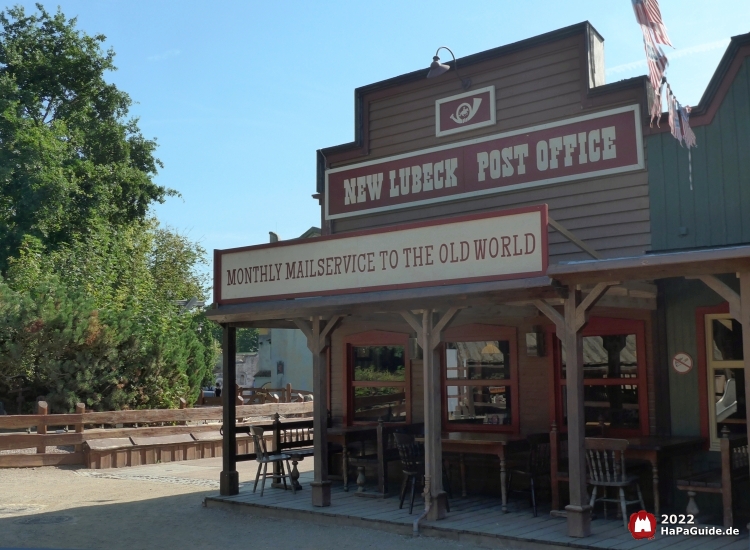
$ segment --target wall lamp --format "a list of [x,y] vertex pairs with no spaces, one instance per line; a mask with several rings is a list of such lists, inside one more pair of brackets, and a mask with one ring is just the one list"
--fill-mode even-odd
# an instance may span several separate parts
[[463,79],[458,72],[457,61],[452,51],[447,47],[442,46],[437,49],[426,78],[433,78],[441,75],[450,70],[450,65],[440,63],[440,59],[437,55],[441,49],[445,49],[450,52],[453,58],[456,75],[460,81],[464,90],[468,90],[472,83],[470,78]]

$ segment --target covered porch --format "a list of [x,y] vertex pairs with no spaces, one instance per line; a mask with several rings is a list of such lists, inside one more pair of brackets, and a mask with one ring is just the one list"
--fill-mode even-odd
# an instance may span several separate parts
[[[607,534],[604,520],[591,521],[585,457],[586,420],[584,390],[584,331],[595,308],[619,307],[637,309],[656,307],[656,301],[627,291],[641,284],[672,277],[697,277],[728,301],[732,314],[745,327],[750,317],[750,246],[552,265],[545,276],[512,280],[357,293],[219,306],[208,315],[224,326],[224,378],[230,385],[234,379],[234,332],[239,326],[298,328],[306,334],[313,355],[315,408],[314,419],[315,453],[310,496],[304,493],[293,498],[308,512],[338,507],[337,499],[349,500],[355,493],[330,485],[328,447],[333,382],[330,368],[332,336],[349,325],[364,324],[383,329],[397,325],[407,326],[421,352],[419,383],[423,401],[423,418],[406,419],[424,421],[425,479],[423,524],[431,529],[454,524],[477,523],[465,515],[470,510],[498,529],[498,534],[529,520],[524,531],[532,538],[539,528],[555,537],[599,537],[597,546],[616,531],[632,540],[620,521],[611,524],[612,533]],[[512,502],[506,505],[506,474],[502,456],[499,467],[501,499],[476,496],[451,501],[448,513],[443,480],[444,398],[441,376],[441,352],[446,333],[458,326],[475,328],[490,320],[512,323],[519,318],[518,326],[535,326],[545,317],[566,350],[567,394],[566,420],[569,467],[569,498],[563,503],[565,520],[553,519],[543,512],[536,519]],[[224,428],[224,469],[217,503],[256,503],[256,496],[240,492],[233,430]],[[385,523],[405,526],[417,519],[398,509],[393,500],[356,499],[359,517],[383,514],[404,519]],[[714,275],[738,272],[742,293],[735,292]],[[234,403],[225,403],[224,427],[235,425]],[[658,508],[658,476],[654,462],[654,494],[646,509]],[[523,391],[514,396],[516,416],[522,411]],[[276,497],[280,509],[292,503],[286,493]],[[743,331],[743,340],[747,347],[750,331]],[[270,501],[257,501],[258,506],[268,507]],[[342,510],[354,510],[348,503]]]

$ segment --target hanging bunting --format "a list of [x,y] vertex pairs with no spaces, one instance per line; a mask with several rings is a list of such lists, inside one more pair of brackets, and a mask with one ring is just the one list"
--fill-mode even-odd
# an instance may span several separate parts
[[673,136],[680,144],[683,138],[682,134],[678,103],[671,90],[670,86],[667,83],[667,95],[668,115],[669,125]]
[[645,35],[647,32],[652,35],[654,42],[665,45],[672,46],[671,42],[668,37],[666,29],[661,16],[658,0],[632,0],[633,7],[638,23],[640,24]]

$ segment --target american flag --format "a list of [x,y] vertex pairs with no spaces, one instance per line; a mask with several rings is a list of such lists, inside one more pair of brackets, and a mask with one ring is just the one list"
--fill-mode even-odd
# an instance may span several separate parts
[[691,108],[688,106],[683,107],[677,103],[679,116],[681,120],[683,137],[686,146],[689,149],[697,146],[696,141],[696,137],[689,124],[689,119]]
[[675,97],[672,94],[668,86],[667,88],[669,123],[673,137],[679,142],[683,140],[682,136],[680,117],[678,111],[678,104]]
[[666,29],[661,16],[658,0],[631,0],[637,21],[641,25],[644,35],[648,32],[656,43],[672,46],[671,42],[668,37]]
[[651,83],[656,93],[660,90],[664,74],[668,66],[668,60],[660,46],[654,43],[650,35],[644,32],[644,45]]

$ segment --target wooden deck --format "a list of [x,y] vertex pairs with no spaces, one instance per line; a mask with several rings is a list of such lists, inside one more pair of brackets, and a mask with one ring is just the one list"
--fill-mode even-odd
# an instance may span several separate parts
[[[568,538],[566,520],[549,516],[549,509],[540,508],[538,517],[534,518],[525,497],[519,494],[509,502],[509,513],[501,514],[500,498],[473,496],[465,498],[454,498],[450,501],[451,512],[446,519],[435,522],[421,522],[420,535],[439,537],[484,546],[515,548],[534,548],[553,549],[557,548],[681,550],[747,550],[749,546],[748,534],[744,532],[739,536],[663,536],[658,533],[653,541],[634,540],[620,521],[599,519],[592,520],[592,536],[584,539]],[[256,493],[252,493],[252,482],[241,483],[239,495],[224,497],[218,495],[205,498],[208,507],[224,507],[254,515],[304,520],[333,525],[346,525],[385,530],[405,535],[412,535],[412,522],[423,512],[423,500],[416,501],[413,515],[408,515],[408,498],[403,509],[399,510],[397,497],[384,499],[358,497],[353,490],[345,493],[341,484],[334,482],[331,507],[320,508],[312,507],[309,486],[313,472],[301,472],[300,479],[304,489],[296,493],[267,487],[264,496],[260,498],[260,486]]]

